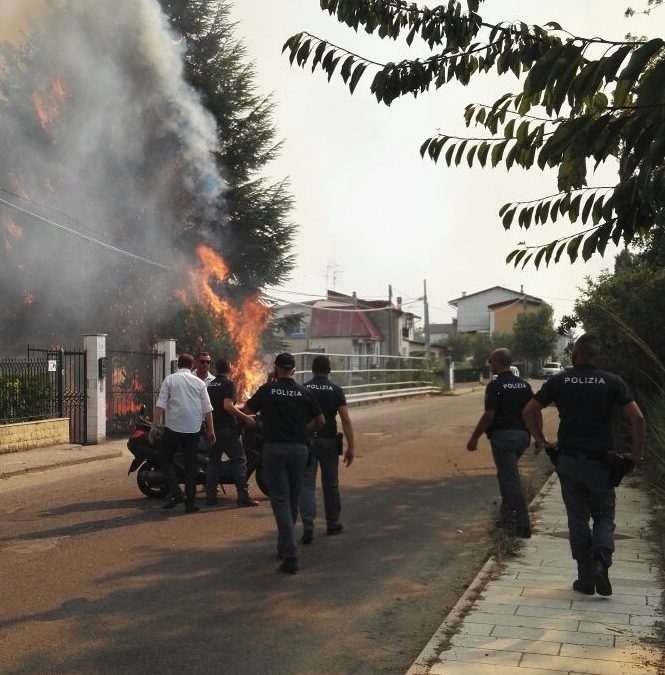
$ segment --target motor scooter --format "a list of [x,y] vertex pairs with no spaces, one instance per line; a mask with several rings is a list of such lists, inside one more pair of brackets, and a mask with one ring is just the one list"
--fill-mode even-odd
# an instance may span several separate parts
[[[128,440],[127,447],[134,456],[128,471],[128,475],[137,471],[136,481],[139,489],[143,494],[152,499],[165,498],[169,493],[164,477],[159,432],[154,444],[149,441],[149,433],[152,425],[145,417],[145,407],[142,406],[133,431]],[[262,464],[262,450],[263,442],[261,430],[257,428],[250,430],[246,428],[242,432],[247,464],[247,480],[255,473],[257,486],[264,494],[268,495]],[[206,469],[209,459],[206,449],[206,441],[202,433],[197,454],[197,468],[196,485],[206,485]],[[225,485],[235,485],[235,480],[229,460],[222,460],[219,481],[223,493]],[[185,467],[183,453],[175,453],[173,463],[178,483],[185,484]]]

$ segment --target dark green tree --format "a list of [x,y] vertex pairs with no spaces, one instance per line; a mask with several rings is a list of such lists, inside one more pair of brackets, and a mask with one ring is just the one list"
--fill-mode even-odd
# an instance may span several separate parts
[[[508,254],[507,261],[519,265],[557,262],[565,252],[572,261],[604,252],[609,241],[629,243],[662,227],[665,196],[665,90],[661,84],[665,75],[665,41],[659,37],[642,42],[630,39],[623,41],[572,35],[554,21],[539,27],[518,21],[486,22],[479,12],[481,0],[454,1],[431,8],[400,0],[320,0],[321,8],[355,31],[361,29],[385,39],[404,38],[410,47],[417,39],[432,51],[427,57],[380,64],[304,31],[289,38],[284,47],[292,63],[322,69],[331,79],[336,70],[353,93],[367,70],[375,72],[369,89],[378,101],[390,105],[396,98],[409,94],[416,96],[454,80],[466,85],[472,77],[491,72],[514,79],[517,88],[495,101],[467,105],[464,115],[467,125],[481,126],[485,132],[464,138],[439,133],[423,141],[420,154],[445,163],[490,166],[552,167],[558,172],[555,194],[505,205],[498,211],[505,228],[544,225],[566,216],[572,223],[581,222],[581,230],[570,237],[554,238],[547,246],[524,246]],[[614,185],[589,184],[589,172],[611,157],[619,161]]]
[[515,355],[524,359],[531,365],[532,371],[537,363],[551,354],[557,339],[557,334],[553,325],[553,310],[549,305],[545,305],[533,312],[522,312],[517,316],[513,330],[513,348]]
[[219,146],[217,157],[218,166],[228,185],[225,216],[217,225],[215,233],[221,241],[221,250],[236,282],[235,294],[241,297],[254,290],[284,281],[293,267],[292,243],[295,227],[291,220],[293,200],[286,180],[271,184],[262,174],[267,164],[277,156],[280,146],[272,119],[273,99],[257,92],[254,68],[230,18],[230,3],[226,0],[159,0],[175,33],[184,42],[186,79],[200,94],[204,105],[213,115],[217,123]]

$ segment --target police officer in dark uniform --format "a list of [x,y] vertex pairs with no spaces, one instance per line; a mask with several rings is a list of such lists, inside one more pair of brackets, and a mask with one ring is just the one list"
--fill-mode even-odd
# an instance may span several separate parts
[[206,470],[206,482],[207,506],[217,505],[217,494],[222,452],[227,455],[232,468],[237,494],[237,505],[243,507],[259,506],[259,502],[250,498],[247,485],[246,457],[240,438],[240,426],[241,422],[251,426],[255,425],[254,418],[244,413],[236,407],[236,386],[230,378],[231,365],[227,359],[221,358],[216,363],[217,377],[208,383],[207,389],[213,409],[213,421],[216,441],[209,452],[209,460]]
[[467,444],[467,450],[476,451],[479,437],[485,432],[490,441],[493,458],[497,469],[497,476],[502,500],[500,524],[511,534],[524,538],[530,538],[531,532],[528,510],[517,463],[530,443],[530,436],[522,417],[522,410],[533,394],[529,384],[511,372],[512,357],[509,349],[501,348],[492,352],[489,360],[492,371],[497,375],[486,387],[484,411]]
[[303,384],[315,395],[325,417],[325,426],[314,434],[311,450],[312,454],[311,460],[305,471],[299,505],[303,528],[302,544],[310,544],[313,539],[313,525],[316,514],[315,499],[317,467],[321,465],[321,475],[327,530],[327,535],[336,535],[342,532],[343,527],[339,520],[341,509],[338,472],[340,449],[338,445],[336,417],[339,413],[347,446],[343,461],[348,467],[354,460],[354,443],[353,430],[344,393],[341,387],[328,380],[331,369],[329,357],[322,355],[314,357],[312,364],[313,378]]
[[278,568],[282,571],[293,574],[298,571],[297,548],[295,530],[302,479],[308,456],[308,433],[320,428],[326,423],[319,405],[310,390],[296,383],[292,376],[295,370],[295,358],[289,353],[281,353],[275,359],[274,381],[263,384],[246,403],[243,410],[253,413],[260,413],[263,425],[263,464],[271,502],[278,530],[278,556],[284,559]]
[[[612,431],[612,420],[616,407],[620,408],[630,421],[631,431],[630,459],[635,463],[641,460],[646,428],[644,418],[629,389],[621,378],[596,366],[600,346],[593,336],[585,334],[576,341],[572,353],[572,367],[554,376],[546,382],[524,410],[524,418],[536,442],[536,449],[545,448],[555,461],[567,514],[571,551],[578,568],[578,577],[573,584],[574,590],[590,595],[595,592],[605,596],[611,595],[612,589],[608,574],[614,549],[615,489],[610,477],[611,461],[615,458]],[[557,442],[552,444],[544,437],[541,410],[553,402],[558,407],[560,420]],[[593,519],[593,531],[589,526],[589,518]]]

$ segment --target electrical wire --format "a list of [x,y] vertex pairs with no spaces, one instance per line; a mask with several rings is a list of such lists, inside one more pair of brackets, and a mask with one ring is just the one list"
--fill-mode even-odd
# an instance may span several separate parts
[[[285,301],[290,305],[309,309],[314,309],[326,311],[344,312],[353,313],[361,313],[384,312],[389,311],[392,309],[399,309],[396,307],[368,308],[361,308],[347,309],[332,307],[315,306],[315,305],[289,301]],[[276,302],[285,302],[284,300],[271,296],[265,293],[261,293],[263,298]],[[414,304],[414,302],[405,304]]]
[[79,238],[89,243],[94,244],[111,251],[128,257],[135,260],[157,267],[165,269],[171,269],[166,265],[129,252],[102,241],[96,239],[90,236],[67,227],[49,219],[32,212],[24,208],[0,198],[0,204],[8,207],[62,231]]

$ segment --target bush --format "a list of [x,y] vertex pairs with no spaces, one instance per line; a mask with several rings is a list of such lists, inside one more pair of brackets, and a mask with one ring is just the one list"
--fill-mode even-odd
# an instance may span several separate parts
[[50,416],[50,407],[51,395],[49,377],[45,372],[40,374],[22,374],[12,375],[0,374],[0,423],[9,423],[47,418]]

